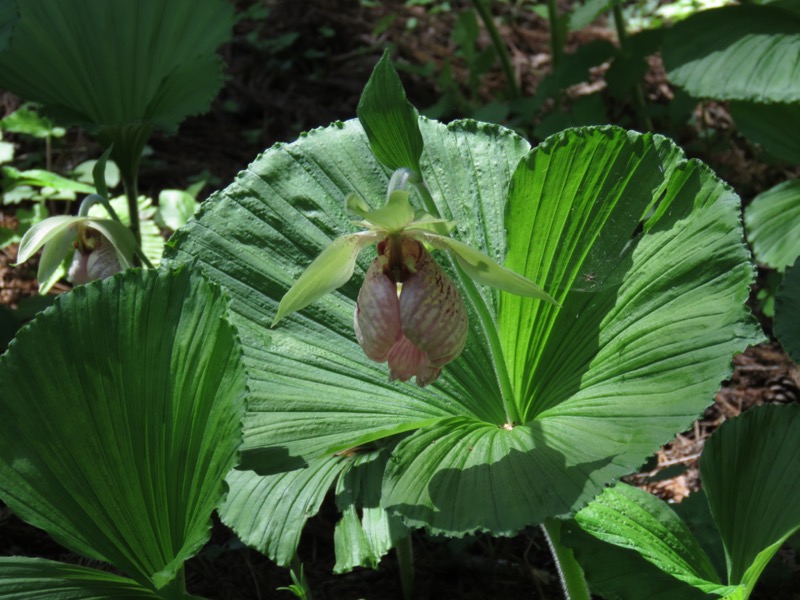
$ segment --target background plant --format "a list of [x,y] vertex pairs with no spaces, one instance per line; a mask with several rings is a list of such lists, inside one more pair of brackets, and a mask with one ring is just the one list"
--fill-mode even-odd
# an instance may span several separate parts
[[145,143],[156,128],[174,131],[180,121],[189,115],[204,111],[221,86],[221,60],[215,53],[216,48],[230,37],[233,20],[233,8],[223,0],[181,1],[167,3],[107,2],[100,0],[83,0],[66,5],[56,0],[35,0],[18,3],[14,0],[2,0],[0,30],[11,31],[8,46],[0,55],[0,85],[27,99],[41,103],[47,113],[63,123],[84,126],[95,132],[106,147],[112,147],[112,157],[120,169],[129,207],[130,225],[136,240],[140,239],[137,205],[139,164]]

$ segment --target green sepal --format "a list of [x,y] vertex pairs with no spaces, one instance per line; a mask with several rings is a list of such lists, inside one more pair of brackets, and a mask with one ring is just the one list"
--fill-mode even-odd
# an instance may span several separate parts
[[17,265],[24,263],[43,246],[53,239],[69,230],[75,230],[78,222],[83,220],[83,217],[67,216],[55,216],[44,220],[34,225],[26,232],[21,241],[18,250]]
[[499,265],[484,253],[471,247],[463,242],[422,229],[408,229],[405,235],[430,243],[434,248],[451,251],[458,263],[468,276],[479,283],[521,296],[544,300],[556,306],[560,306],[554,299],[535,283],[511,270]]
[[401,81],[389,58],[387,50],[376,66],[364,89],[357,108],[357,115],[368,137],[372,152],[379,161],[390,169],[410,168],[417,177],[421,173],[420,158],[423,148],[423,141],[418,122],[417,111],[407,100]]
[[377,241],[381,234],[372,230],[338,237],[329,245],[322,252],[309,266],[281,299],[276,315],[272,323],[273,326],[280,320],[289,314],[307,306],[325,294],[332,291],[346,283],[353,274],[357,256],[364,247]]

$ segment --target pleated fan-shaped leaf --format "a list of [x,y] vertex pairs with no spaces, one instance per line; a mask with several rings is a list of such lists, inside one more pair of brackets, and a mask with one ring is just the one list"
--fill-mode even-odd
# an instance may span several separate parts
[[728,107],[736,127],[747,139],[760,145],[772,156],[786,163],[800,164],[800,141],[796,136],[786,135],[786,131],[793,131],[800,128],[800,102],[788,103],[764,103],[737,101],[730,102]]
[[[230,36],[233,20],[232,6],[222,0],[175,0],[168,2],[108,2],[104,0],[25,0],[19,3],[19,19],[14,26],[10,47],[0,54],[0,85],[27,99],[41,103],[52,113],[69,122],[106,128],[154,126],[173,130],[184,117],[205,110],[221,84],[221,59],[215,55],[216,48]],[[4,15],[16,0],[1,0],[0,15]]]
[[0,597],[9,600],[111,600],[123,598],[127,600],[157,600],[161,596],[129,579],[94,569],[67,564],[39,558],[15,557],[0,557]]
[[506,129],[466,121],[445,125],[420,118],[424,149],[420,165],[432,198],[411,197],[415,206],[458,224],[452,236],[541,285],[562,307],[493,290],[471,282],[446,253],[434,254],[461,289],[471,324],[466,348],[435,383],[423,388],[388,380],[387,366],[369,361],[356,343],[353,327],[354,301],[374,251],[363,252],[351,282],[270,328],[279,300],[297,277],[333,238],[352,231],[342,204],[353,191],[375,208],[383,203],[390,174],[371,154],[366,136],[357,122],[338,123],[266,151],[230,186],[205,205],[197,220],[178,232],[166,252],[166,263],[195,263],[231,293],[233,319],[240,331],[252,387],[244,428],[244,457],[250,474],[273,473],[330,457],[333,453],[381,439],[399,440],[385,469],[381,504],[413,525],[458,536],[475,529],[507,534],[548,517],[575,511],[613,479],[637,467],[651,453],[700,414],[730,370],[731,356],[761,337],[744,304],[754,272],[742,239],[738,197],[702,164],[689,160],[667,139],[610,128],[583,128],[557,134],[535,149]]
[[800,473],[796,467],[800,458],[800,404],[782,406],[759,406],[722,425],[706,444],[700,463],[701,478],[712,514],[723,541],[730,583],[744,584],[749,595],[766,565],[789,536],[800,529]]
[[228,301],[220,289],[186,268],[179,272],[128,271],[113,278],[78,287],[58,300],[18,334],[0,361],[0,497],[19,517],[42,529],[71,550],[107,562],[151,589],[164,587],[210,536],[210,515],[224,495],[224,477],[237,462],[244,406],[245,380],[237,336],[226,319]]
[[797,13],[772,6],[745,5],[725,7],[698,12],[668,30],[662,51],[669,79],[695,97],[762,102],[800,102],[800,87],[796,84],[800,76],[800,17]]

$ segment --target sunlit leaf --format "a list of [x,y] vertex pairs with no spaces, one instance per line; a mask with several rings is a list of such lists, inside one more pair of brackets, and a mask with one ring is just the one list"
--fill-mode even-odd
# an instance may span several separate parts
[[381,505],[414,525],[457,536],[476,529],[508,534],[548,517],[576,511],[613,479],[633,470],[666,440],[689,425],[713,399],[714,392],[731,371],[731,356],[762,337],[745,304],[755,271],[742,241],[739,198],[701,163],[687,160],[668,139],[610,128],[589,128],[563,132],[534,149],[506,129],[465,121],[445,125],[419,119],[425,150],[420,168],[432,197],[416,208],[457,224],[451,238],[480,250],[493,261],[537,283],[563,307],[474,284],[451,252],[435,253],[463,296],[471,324],[463,355],[445,368],[440,379],[424,389],[388,380],[387,368],[366,358],[354,338],[353,315],[358,288],[374,255],[368,250],[356,262],[352,280],[271,329],[267,326],[287,288],[328,243],[351,230],[343,199],[355,192],[370,207],[382,206],[391,172],[376,160],[359,122],[336,124],[266,151],[226,189],[205,203],[198,218],[176,233],[166,253],[168,263],[195,263],[229,291],[252,383],[244,429],[244,453],[262,473],[328,459],[334,449],[406,434],[393,451],[384,476]]
[[800,102],[800,86],[795,85],[800,77],[800,62],[796,59],[800,51],[800,14],[769,6],[744,5],[726,7],[698,12],[670,29],[667,33],[663,48],[663,56],[669,79],[695,97],[764,102]]
[[606,490],[576,514],[575,520],[585,531],[606,542],[635,551],[666,573],[707,593],[725,595],[735,590],[722,584],[707,555],[684,523],[665,502],[637,488],[620,483]]

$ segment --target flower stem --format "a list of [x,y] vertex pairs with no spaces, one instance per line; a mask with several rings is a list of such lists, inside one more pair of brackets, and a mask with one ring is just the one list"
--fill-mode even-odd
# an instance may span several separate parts
[[402,593],[405,600],[410,600],[413,598],[414,578],[413,555],[413,550],[411,538],[411,533],[409,530],[408,534],[395,542],[395,548],[397,555],[398,564],[401,582]]
[[[482,331],[489,345],[493,359],[493,365],[501,393],[507,426],[521,423],[520,414],[514,400],[514,395],[496,323],[488,308],[475,283],[463,270],[454,259],[452,262],[458,274],[464,292],[468,296],[476,310]],[[422,198],[425,210],[434,216],[441,217],[430,192],[420,177],[415,183]]]
[[555,562],[566,600],[590,600],[590,593],[581,566],[577,561],[572,550],[562,545],[560,541],[562,521],[552,518],[548,518],[541,525]]

